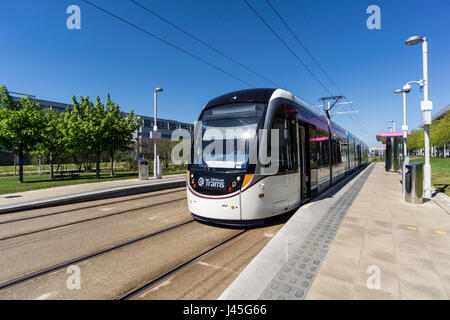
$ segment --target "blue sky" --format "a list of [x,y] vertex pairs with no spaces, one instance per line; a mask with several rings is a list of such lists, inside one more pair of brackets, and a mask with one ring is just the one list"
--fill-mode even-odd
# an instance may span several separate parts
[[[127,111],[134,109],[137,114],[153,115],[153,88],[162,86],[165,90],[158,98],[158,116],[188,122],[195,121],[204,104],[211,98],[230,91],[248,88],[246,85],[122,23],[79,0],[21,0],[3,2],[0,23],[0,37],[2,41],[0,52],[0,84],[5,84],[10,91],[26,92],[47,100],[70,102],[73,94],[105,97],[107,93]],[[405,46],[404,40],[413,35],[427,36],[429,43],[429,62],[430,96],[436,112],[450,103],[449,77],[450,73],[450,20],[448,16],[450,5],[449,0],[409,1],[348,0],[344,1],[306,0],[270,0],[305,45],[360,112],[358,117],[365,130],[360,131],[348,115],[337,115],[334,120],[357,135],[368,135],[370,145],[376,146],[375,133],[387,131],[388,119],[395,119],[399,130],[402,122],[402,98],[391,92],[411,80],[418,80],[422,77],[421,46]],[[318,103],[317,99],[328,94],[249,9],[242,0],[137,0],[143,4],[298,96],[312,103]],[[90,0],[101,6],[164,38],[258,87],[273,87],[273,85],[234,64],[147,13],[129,1]],[[274,28],[329,89],[334,94],[339,93],[290,35],[263,0],[248,0]],[[418,126],[421,119],[420,108],[421,92],[415,86],[407,98],[409,129]],[[66,9],[71,3],[81,7],[81,30],[67,30],[66,25]],[[381,30],[370,30],[366,27],[367,7],[374,4],[381,8]]]

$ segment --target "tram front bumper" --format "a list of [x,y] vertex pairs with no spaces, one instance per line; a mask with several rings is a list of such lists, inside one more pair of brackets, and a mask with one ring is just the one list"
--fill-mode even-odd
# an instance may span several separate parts
[[234,194],[227,197],[216,197],[200,195],[195,193],[188,188],[187,195],[188,206],[188,210],[196,216],[210,219],[227,220],[241,220],[240,191]]

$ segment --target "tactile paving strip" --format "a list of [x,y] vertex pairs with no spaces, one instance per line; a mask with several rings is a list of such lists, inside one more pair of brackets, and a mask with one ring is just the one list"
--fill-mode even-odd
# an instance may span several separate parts
[[333,240],[348,210],[373,169],[373,165],[364,172],[347,192],[325,213],[321,219],[310,232],[305,239],[289,258],[285,264],[261,295],[259,299],[283,300],[288,299],[300,300],[305,298],[312,283],[319,270],[321,264],[326,255]]

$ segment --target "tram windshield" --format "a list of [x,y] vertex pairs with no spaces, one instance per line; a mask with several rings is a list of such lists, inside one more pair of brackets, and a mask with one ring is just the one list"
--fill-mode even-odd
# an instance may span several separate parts
[[238,169],[245,169],[248,164],[249,156],[254,140],[257,136],[257,131],[265,110],[265,104],[237,104],[225,105],[212,108],[205,111],[201,119],[201,141],[199,137],[194,144],[194,152],[193,167],[200,167]]

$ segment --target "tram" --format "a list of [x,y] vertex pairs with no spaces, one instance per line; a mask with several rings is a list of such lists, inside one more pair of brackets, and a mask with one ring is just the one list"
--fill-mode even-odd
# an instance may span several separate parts
[[328,122],[325,116],[291,93],[282,89],[249,89],[229,93],[212,99],[205,105],[198,119],[192,144],[191,159],[187,173],[187,199],[189,211],[196,220],[228,225],[250,225],[264,223],[265,219],[285,213],[297,208],[366,163],[368,159],[368,146],[349,132],[332,121]]

